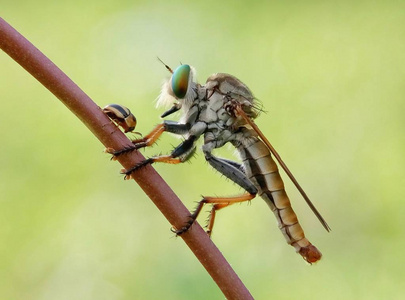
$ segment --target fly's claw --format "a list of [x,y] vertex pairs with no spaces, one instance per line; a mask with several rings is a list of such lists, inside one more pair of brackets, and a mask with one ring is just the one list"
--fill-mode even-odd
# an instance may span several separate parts
[[119,173],[124,174],[124,180],[129,180],[133,178],[132,173],[134,172],[129,172],[125,169],[121,169],[121,172]]
[[153,158],[149,158],[137,164],[133,167],[129,169],[123,169],[121,170],[121,174],[125,175],[124,178],[124,180],[128,180],[133,178],[132,174],[143,167],[154,162]]
[[121,149],[113,152],[114,153],[110,153],[112,154],[116,157],[120,156],[121,155],[129,153],[135,150],[139,149],[140,148],[136,146],[138,145],[130,145],[132,146],[128,146]]
[[171,228],[171,231],[177,235],[175,236],[179,236],[188,231],[192,225],[194,223],[195,219],[191,214],[189,217],[189,220],[185,223],[183,227],[179,229]]
[[192,214],[188,216],[188,221],[184,224],[182,228],[178,229],[172,228],[171,231],[173,232],[178,236],[188,231],[193,224],[197,218],[201,209],[202,205],[200,200],[199,204],[196,209]]
[[111,160],[117,160],[118,156],[131,152],[140,148],[135,145],[132,146],[129,146],[125,147],[120,150],[116,150],[112,148],[106,148],[104,151],[104,152],[112,155]]
[[115,157],[114,155],[115,149],[110,147],[106,148],[105,148],[103,152],[108,154],[112,154],[112,155],[110,159],[112,161],[116,161],[117,159],[116,155]]

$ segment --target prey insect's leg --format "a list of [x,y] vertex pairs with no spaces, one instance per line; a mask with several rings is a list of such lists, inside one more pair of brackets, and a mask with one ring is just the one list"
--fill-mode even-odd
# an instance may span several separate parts
[[199,203],[195,211],[190,215],[189,220],[182,228],[177,230],[172,230],[178,235],[180,235],[188,230],[197,218],[202,209],[205,204],[209,203],[213,204],[210,214],[207,227],[207,233],[210,237],[214,223],[216,211],[229,206],[233,204],[248,201],[254,198],[256,194],[246,193],[240,196],[228,197],[204,197]]
[[166,155],[153,157],[147,159],[141,162],[133,167],[129,169],[124,169],[120,172],[125,175],[125,179],[130,179],[132,173],[144,166],[150,164],[157,162],[165,163],[174,164],[182,163],[188,159],[194,154],[195,148],[194,143],[196,139],[196,136],[191,136],[184,141],[178,146],[174,149],[170,155]]

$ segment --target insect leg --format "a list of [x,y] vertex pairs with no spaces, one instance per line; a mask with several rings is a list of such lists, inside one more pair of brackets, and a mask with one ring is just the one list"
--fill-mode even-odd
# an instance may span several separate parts
[[243,170],[239,164],[235,162],[213,156],[210,152],[204,152],[206,159],[211,166],[229,179],[237,184],[251,194],[257,194],[257,189],[242,170]]
[[165,118],[165,117],[174,113],[181,109],[181,104],[177,103],[175,103],[172,107],[161,115],[161,118]]
[[211,151],[215,145],[215,142],[209,142],[203,145],[204,156],[210,165],[222,174],[240,186],[248,192],[243,195],[235,197],[224,197],[220,198],[216,197],[204,197],[199,203],[195,211],[190,216],[186,224],[180,229],[173,231],[178,235],[182,234],[190,228],[198,216],[204,204],[209,203],[214,204],[210,214],[207,233],[211,234],[215,218],[216,211],[232,204],[250,200],[254,198],[258,192],[257,189],[242,170],[243,170],[240,164],[226,159],[218,158],[212,155]]
[[212,208],[210,212],[209,218],[208,220],[207,231],[206,231],[209,236],[211,236],[216,214],[216,210],[217,211],[228,206],[236,203],[240,203],[245,201],[249,201],[255,198],[256,194],[255,194],[246,193],[242,195],[237,197],[216,198],[212,197],[206,197],[204,198],[208,201],[205,203],[215,203]]
[[124,169],[120,172],[125,175],[125,179],[130,179],[132,173],[144,166],[150,164],[157,162],[175,164],[181,163],[189,159],[193,155],[195,151],[195,147],[194,143],[196,139],[196,136],[191,136],[184,141],[178,146],[174,149],[170,155],[165,155],[153,157],[147,159],[141,162],[133,167],[129,169]]
[[239,163],[234,161],[222,158],[216,158],[218,159],[229,164],[233,166],[242,172],[245,173],[245,170],[242,164]]
[[202,209],[205,204],[209,203],[213,204],[208,221],[207,232],[208,235],[211,235],[214,223],[216,211],[229,206],[233,204],[248,201],[254,198],[256,194],[246,193],[240,196],[228,197],[204,197],[199,203],[196,209],[190,217],[188,221],[182,228],[177,230],[172,230],[178,235],[180,235],[188,230],[197,218]]
[[144,147],[150,146],[157,141],[157,140],[165,130],[164,124],[159,124],[148,134],[142,138],[140,139],[132,140],[133,145],[124,148],[119,150],[116,150],[112,148],[108,148],[104,151],[106,152],[113,155],[112,160],[116,160],[118,156]]
[[117,151],[111,148],[106,149],[106,152],[113,155],[113,160],[116,160],[117,157],[121,155],[135,150],[153,145],[165,131],[168,132],[181,135],[186,133],[190,129],[190,125],[186,123],[187,124],[182,124],[172,121],[165,121],[158,125],[148,134],[142,138],[138,139],[132,140],[133,145],[122,149]]

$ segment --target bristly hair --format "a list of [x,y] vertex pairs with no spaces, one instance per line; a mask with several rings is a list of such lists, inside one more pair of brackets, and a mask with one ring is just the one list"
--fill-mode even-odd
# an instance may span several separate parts
[[168,92],[171,90],[170,83],[170,79],[165,79],[162,85],[161,91],[159,95],[156,100],[156,107],[158,108],[162,107],[166,108],[171,106],[177,101],[175,97]]
[[190,74],[187,94],[184,99],[178,100],[174,95],[171,86],[171,79],[165,79],[162,85],[160,94],[156,100],[156,107],[158,108],[162,107],[166,108],[171,106],[178,101],[182,103],[182,106],[186,106],[186,107],[191,105],[194,99],[195,93],[194,89],[195,85],[196,71],[194,67],[190,66],[191,69]]
[[267,112],[264,108],[262,101],[258,99],[255,96],[254,100],[253,105],[252,107],[256,114],[257,114],[256,118],[257,117],[262,113],[267,113]]

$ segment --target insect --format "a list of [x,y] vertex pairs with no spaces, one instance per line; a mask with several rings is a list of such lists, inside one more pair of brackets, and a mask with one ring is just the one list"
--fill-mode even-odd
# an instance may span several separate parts
[[135,129],[136,125],[137,122],[135,117],[127,107],[121,105],[115,104],[109,104],[103,108],[103,112],[111,119],[124,129],[125,133],[130,132],[131,132]]
[[[252,93],[246,85],[234,76],[223,73],[217,73],[210,76],[204,85],[198,84],[195,80],[195,70],[187,64],[183,64],[173,71],[169,66],[165,66],[172,76],[163,86],[158,100],[159,104],[169,103],[173,106],[161,116],[165,117],[179,110],[182,111],[182,118],[180,122],[166,120],[157,126],[148,134],[142,138],[133,140],[133,146],[118,150],[108,149],[114,158],[125,153],[153,145],[164,131],[183,136],[184,140],[168,155],[155,156],[147,159],[129,169],[121,170],[125,175],[125,179],[129,179],[134,172],[146,165],[159,162],[173,164],[182,163],[192,156],[196,148],[195,143],[201,136],[205,140],[202,149],[206,160],[212,167],[244,189],[245,193],[241,195],[232,197],[203,197],[196,208],[182,228],[172,229],[178,236],[190,229],[205,204],[212,204],[207,226],[207,233],[211,235],[217,211],[233,204],[251,200],[257,195],[263,198],[275,215],[280,229],[288,244],[292,245],[301,256],[310,264],[320,260],[322,253],[308,241],[287,196],[278,168],[272,157],[272,153],[297,187],[326,230],[330,230],[329,226],[314,206],[272,146],[253,121],[257,117],[260,110]],[[212,151],[223,146],[229,142],[238,150],[243,164],[226,159],[214,156]]]

